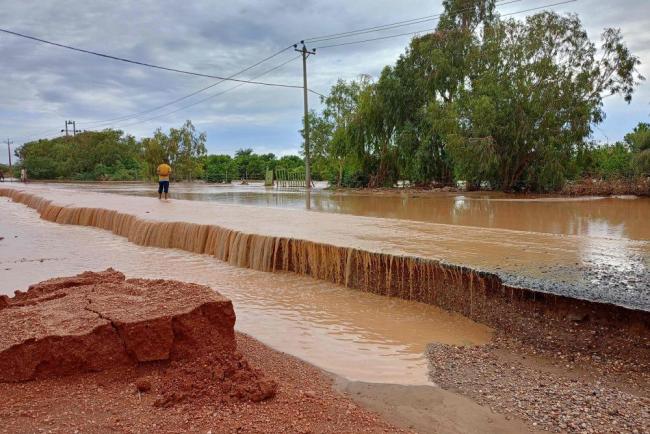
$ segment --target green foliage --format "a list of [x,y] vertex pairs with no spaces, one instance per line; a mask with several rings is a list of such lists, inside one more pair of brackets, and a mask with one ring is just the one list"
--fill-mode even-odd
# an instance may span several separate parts
[[624,141],[613,144],[597,145],[592,143],[579,149],[576,153],[575,160],[575,172],[574,177],[593,177],[609,180],[625,178],[631,179],[636,176],[650,176],[650,124],[640,122],[631,133],[625,134]]
[[650,124],[646,123],[639,123],[632,132],[626,135],[624,139],[625,143],[629,146],[632,154],[632,169],[637,175],[644,176],[650,176]]
[[228,155],[208,155],[204,162],[204,178],[207,182],[216,183],[214,182],[227,183],[231,182],[233,173],[231,169],[229,174],[229,169],[233,159]]
[[44,139],[26,143],[15,151],[21,166],[26,168],[30,179],[63,179],[85,181],[125,181],[141,179],[151,180],[157,179],[156,168],[165,160],[173,167],[172,180],[188,180],[203,179],[209,182],[229,182],[233,179],[263,179],[266,169],[272,170],[278,165],[290,170],[304,167],[304,162],[299,156],[291,155],[277,159],[274,154],[256,154],[250,149],[241,149],[232,157],[228,155],[206,155],[206,133],[197,133],[191,121],[187,121],[179,128],[172,128],[166,133],[158,128],[152,136],[138,141],[121,131],[108,129],[100,132],[82,132],[73,137],[59,137],[52,139]]
[[593,150],[595,166],[595,175],[601,178],[610,179],[622,177],[629,177],[632,173],[631,167],[632,155],[628,147],[620,142],[613,145],[607,145],[596,148]]
[[60,137],[52,139],[43,139],[27,143],[16,150],[16,154],[20,159],[21,164],[27,171],[30,178],[37,179],[113,180],[130,180],[137,179],[141,169],[141,164],[139,144],[132,136],[124,135],[122,131],[109,129],[99,132],[85,132],[79,133],[74,137]]
[[[548,11],[529,17],[525,22],[511,20],[491,22],[483,34],[472,63],[471,85],[461,92],[457,105],[460,127],[467,146],[472,146],[469,140],[484,137],[491,140],[477,141],[474,146],[491,148],[483,150],[494,158],[494,168],[487,173],[473,172],[479,177],[504,190],[510,190],[522,183],[533,189],[542,191],[558,189],[571,170],[567,163],[572,159],[576,144],[582,143],[591,133],[591,126],[603,120],[602,97],[603,93],[622,94],[627,100],[633,92],[635,67],[639,61],[624,49],[618,32],[609,29],[603,34],[602,57],[596,60],[596,45],[589,40],[578,18],[572,15],[564,17]],[[467,156],[475,159],[477,155],[454,152],[453,159],[461,164]],[[614,64],[627,65],[616,69]]]
[[636,72],[640,60],[629,52],[618,30],[604,29],[599,47],[589,39],[577,16],[543,12],[520,20],[499,18],[493,0],[444,0],[445,11],[435,32],[414,39],[394,65],[385,67],[377,81],[362,77],[356,81],[336,83],[324,100],[323,112],[309,115],[315,164],[336,185],[345,185],[344,177],[360,173],[352,183],[365,182],[367,186],[390,186],[402,179],[412,184],[449,183],[462,179],[471,189],[486,185],[504,190],[526,189],[548,191],[560,188],[566,179],[586,170],[587,159],[592,159],[589,169],[599,174],[628,176],[630,166],[637,174],[648,173],[650,135],[647,126],[630,135],[627,153],[614,146],[597,152],[587,144],[593,126],[604,119],[602,98],[606,95],[620,95],[629,102],[641,76]]
[[284,156],[278,160],[273,153],[265,154],[256,154],[250,149],[241,149],[236,152],[234,158],[224,154],[218,155],[209,155],[203,161],[204,167],[204,179],[208,182],[230,182],[234,179],[265,179],[266,170],[273,170],[277,167],[281,167],[291,171],[297,169],[304,170],[304,162],[300,157],[293,155]]
[[206,155],[205,143],[206,137],[205,133],[197,134],[191,122],[187,121],[180,129],[171,128],[167,135],[158,128],[152,137],[137,141],[133,136],[125,135],[122,131],[110,129],[77,133],[73,136],[44,139],[26,143],[16,150],[16,154],[31,179],[71,179],[85,181],[124,181],[140,179],[156,179],[156,167],[167,158],[174,169],[172,176],[177,180],[182,179],[191,180],[203,176],[202,158]]
[[275,167],[276,157],[273,153],[265,154],[255,154],[251,148],[246,149],[240,149],[236,152],[231,165],[234,175],[238,179],[264,179],[264,175],[267,169],[272,169]]
[[205,143],[207,138],[205,133],[198,133],[189,119],[179,129],[171,128],[167,134],[160,129],[156,130],[152,138],[146,138],[142,140],[142,157],[145,164],[143,173],[146,178],[156,179],[156,169],[161,162],[167,160],[173,169],[171,179],[189,181],[203,177],[203,168],[202,159],[207,153]]

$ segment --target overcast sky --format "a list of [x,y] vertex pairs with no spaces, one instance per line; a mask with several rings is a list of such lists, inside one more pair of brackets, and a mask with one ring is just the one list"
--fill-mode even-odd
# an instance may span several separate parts
[[[185,105],[233,87],[236,83],[222,83],[207,91],[172,106],[131,119],[105,123],[98,122],[148,110],[212,84],[216,80],[156,70],[79,53],[0,33],[0,139],[13,138],[16,145],[33,138],[54,135],[63,128],[65,119],[76,120],[78,129],[119,128],[138,137],[149,135],[158,127],[167,129],[191,119],[200,131],[207,132],[209,153],[231,153],[242,147],[252,147],[258,152],[273,152],[279,155],[297,152],[301,140],[299,134],[303,106],[301,90],[245,85],[187,109],[167,114]],[[228,76],[301,39],[431,15],[441,12],[441,0],[320,0],[173,1],[169,0],[52,1],[0,0],[0,27],[66,44],[151,63],[220,76]],[[351,79],[363,73],[376,77],[384,65],[393,63],[409,42],[409,35],[362,44],[319,50],[317,56],[309,58],[309,87],[324,94],[338,78]],[[580,0],[566,5],[551,7],[558,12],[578,12],[592,39],[597,39],[605,26],[621,28],[630,49],[642,59],[641,74],[650,77],[650,0],[622,0],[615,2]],[[644,82],[635,94],[630,106],[617,97],[606,98],[607,119],[594,133],[594,139],[616,141],[640,121],[650,121],[650,83]],[[302,85],[301,63],[296,59],[258,80],[295,85]],[[241,76],[249,79],[294,57],[298,54],[289,50]],[[503,14],[555,3],[560,0],[522,0],[499,8]],[[354,40],[435,27],[433,22],[349,39]],[[0,145],[0,163],[7,160],[6,145]],[[310,106],[318,109],[319,97],[310,95]]]

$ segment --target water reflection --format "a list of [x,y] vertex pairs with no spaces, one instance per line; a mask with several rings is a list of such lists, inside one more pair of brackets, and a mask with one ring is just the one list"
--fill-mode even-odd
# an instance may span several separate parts
[[[558,234],[650,240],[650,225],[646,223],[650,212],[650,198],[561,198],[512,196],[496,193],[470,193],[458,194],[450,193],[390,194],[382,193],[378,195],[333,193],[318,187],[308,194],[304,189],[287,189],[265,188],[261,185],[212,185],[199,184],[173,184],[171,192],[171,198],[260,206],[311,209],[316,211],[340,213],[364,216],[392,218],[458,225],[507,229]],[[83,184],[83,189],[132,195],[151,196],[155,188],[151,184],[129,183],[125,184]],[[61,188],[81,187],[79,184],[57,184]]]

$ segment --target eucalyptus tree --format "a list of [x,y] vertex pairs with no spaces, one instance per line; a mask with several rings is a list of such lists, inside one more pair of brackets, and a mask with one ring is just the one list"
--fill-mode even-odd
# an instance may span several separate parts
[[[618,30],[605,28],[599,46],[590,39],[577,16],[543,12],[522,20],[500,18],[493,0],[443,0],[444,11],[434,32],[413,39],[394,65],[385,67],[376,83],[368,79],[337,83],[323,100],[325,107],[321,115],[311,114],[317,160],[338,168],[337,183],[341,183],[344,170],[355,167],[370,186],[392,186],[400,179],[420,184],[465,180],[469,187],[479,187],[486,182],[497,189],[512,190],[522,185],[539,190],[558,188],[570,173],[575,173],[577,155],[586,148],[593,126],[604,120],[603,101],[604,96],[619,95],[629,102],[641,77],[637,70],[639,59],[628,50]],[[636,159],[638,167],[645,167],[649,158],[645,147]]]
[[471,75],[453,108],[458,118],[456,131],[449,135],[450,150],[460,176],[466,179],[488,181],[494,186],[503,190],[511,190],[523,184],[538,190],[556,189],[564,180],[577,145],[583,144],[590,134],[593,126],[604,119],[603,96],[620,95],[629,102],[640,77],[637,71],[639,59],[628,51],[618,30],[606,29],[603,33],[600,47],[590,40],[577,15],[561,16],[551,11],[529,16],[524,22],[513,20],[496,20],[485,28],[479,48],[469,57]]

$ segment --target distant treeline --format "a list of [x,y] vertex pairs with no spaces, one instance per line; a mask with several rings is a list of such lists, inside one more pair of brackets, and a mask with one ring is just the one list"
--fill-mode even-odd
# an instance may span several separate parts
[[626,47],[619,30],[604,29],[599,47],[588,38],[586,31],[576,14],[563,16],[547,11],[527,17],[523,20],[499,18],[494,0],[445,0],[443,13],[434,32],[413,39],[394,65],[386,66],[377,81],[364,76],[352,81],[339,81],[323,99],[323,111],[309,114],[315,171],[332,181],[334,185],[361,187],[393,186],[403,180],[415,185],[450,184],[463,180],[471,188],[546,191],[557,190],[568,180],[585,176],[624,177],[647,175],[650,171],[647,124],[641,124],[620,143],[598,147],[590,141],[592,128],[604,120],[603,97],[617,95],[629,102],[641,78],[637,70],[640,61]]
[[173,168],[173,180],[189,180],[203,179],[209,182],[222,182],[234,179],[264,179],[265,170],[282,167],[288,170],[300,170],[305,164],[300,156],[285,156],[279,159],[272,153],[259,155],[248,149],[239,150],[233,155],[207,155],[205,133],[197,133],[190,120],[180,128],[171,128],[167,134],[159,129],[150,137],[139,140],[118,130],[90,131],[77,133],[75,137],[71,136],[37,140],[27,143],[16,149],[15,153],[19,160],[16,171],[23,167],[27,170],[28,176],[33,179],[94,181],[127,181],[156,179],[156,167],[166,158]]

